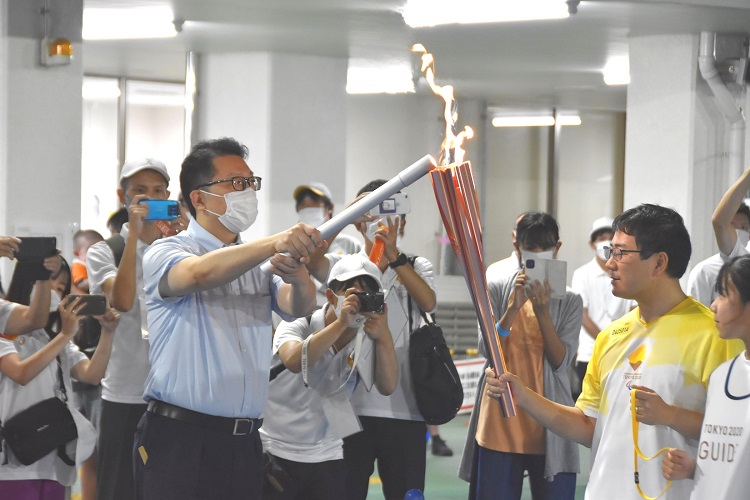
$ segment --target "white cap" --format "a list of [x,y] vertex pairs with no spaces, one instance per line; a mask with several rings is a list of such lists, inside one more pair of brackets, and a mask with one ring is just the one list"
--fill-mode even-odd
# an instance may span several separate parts
[[603,229],[609,229],[611,232],[613,221],[612,217],[600,217],[594,221],[590,234],[590,238],[596,232]]
[[342,283],[359,276],[367,276],[373,278],[377,284],[378,290],[382,289],[380,278],[381,273],[377,266],[362,255],[358,254],[346,255],[333,266],[329,274],[328,285],[335,281]]
[[304,185],[297,186],[293,193],[293,197],[295,201],[298,201],[299,196],[305,191],[308,190],[314,193],[319,196],[327,198],[329,202],[332,202],[332,198],[331,193],[329,189],[325,184],[318,182],[311,182]]
[[158,160],[151,158],[144,158],[142,159],[126,161],[122,168],[120,176],[120,182],[145,169],[150,169],[158,172],[164,177],[167,182],[169,182],[170,178],[165,164]]

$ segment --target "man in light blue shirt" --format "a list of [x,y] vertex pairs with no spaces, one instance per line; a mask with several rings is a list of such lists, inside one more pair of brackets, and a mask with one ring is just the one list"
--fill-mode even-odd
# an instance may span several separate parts
[[[151,369],[145,384],[144,398],[149,404],[136,432],[133,458],[136,478],[136,498],[260,498],[262,489],[262,449],[258,431],[267,396],[272,347],[271,314],[272,309],[286,319],[305,316],[315,309],[315,287],[304,265],[312,251],[324,244],[317,229],[301,223],[284,232],[246,243],[237,236],[251,226],[257,215],[257,192],[262,184],[246,164],[247,149],[233,139],[225,138],[198,143],[181,165],[180,186],[194,220],[183,233],[157,241],[147,250],[143,266],[149,325]],[[260,264],[271,257],[271,273],[261,270]]]

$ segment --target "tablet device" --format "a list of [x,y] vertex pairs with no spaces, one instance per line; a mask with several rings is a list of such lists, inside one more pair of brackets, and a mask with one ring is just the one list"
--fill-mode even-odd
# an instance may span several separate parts
[[567,263],[561,260],[535,259],[528,259],[523,263],[525,267],[525,272],[528,277],[530,282],[537,280],[544,285],[545,278],[551,286],[551,298],[558,299],[564,299],[566,291],[566,279]]
[[47,270],[43,265],[44,259],[57,254],[55,237],[28,237],[18,237],[22,240],[18,251],[15,256],[17,260],[16,269],[13,273],[17,273],[20,278],[33,281],[38,280],[48,280],[51,275],[51,271]]

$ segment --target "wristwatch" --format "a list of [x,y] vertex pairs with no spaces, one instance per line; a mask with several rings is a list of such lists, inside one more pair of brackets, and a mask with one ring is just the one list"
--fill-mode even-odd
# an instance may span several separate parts
[[407,264],[408,260],[408,259],[407,255],[403,253],[399,253],[397,257],[394,261],[389,262],[388,266],[393,269],[400,266]]

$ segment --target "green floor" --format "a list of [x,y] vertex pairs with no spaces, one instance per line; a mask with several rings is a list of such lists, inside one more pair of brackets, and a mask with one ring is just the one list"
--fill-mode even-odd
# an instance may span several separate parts
[[[425,498],[429,500],[455,500],[468,498],[468,483],[457,478],[457,472],[461,453],[466,436],[469,417],[468,415],[459,415],[452,421],[440,428],[440,435],[454,451],[454,455],[450,457],[436,457],[429,453],[429,443],[428,445]],[[581,447],[581,468],[584,472],[578,476],[576,499],[583,499],[589,470],[590,452],[589,448]],[[374,474],[370,481],[368,500],[380,500],[384,498],[382,492],[379,478]],[[528,485],[524,485],[522,500],[530,500],[531,496]]]

